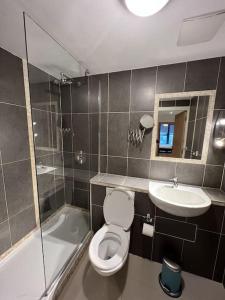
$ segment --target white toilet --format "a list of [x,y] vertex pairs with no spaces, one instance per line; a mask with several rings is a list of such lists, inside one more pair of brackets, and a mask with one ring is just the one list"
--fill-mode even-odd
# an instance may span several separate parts
[[124,190],[116,188],[108,190],[104,201],[103,209],[104,217],[106,222],[101,229],[97,231],[92,240],[89,247],[89,258],[95,270],[102,276],[108,276],[112,275],[121,269],[127,258],[129,249],[130,237],[130,227],[133,221],[134,215],[134,192]]

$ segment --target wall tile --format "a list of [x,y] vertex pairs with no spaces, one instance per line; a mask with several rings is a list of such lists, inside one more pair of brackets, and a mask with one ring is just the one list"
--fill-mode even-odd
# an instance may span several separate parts
[[219,165],[223,166],[225,161],[225,152],[220,149],[215,148],[213,142],[213,135],[214,127],[218,117],[220,111],[216,110],[218,111],[214,111],[213,118],[212,127],[210,137],[208,155],[207,160],[207,164],[218,165]]
[[195,243],[192,243],[184,241],[183,256],[183,260],[182,265],[184,270],[210,279],[212,278],[215,261],[217,251],[219,236],[218,234],[200,230],[197,230],[197,239]]
[[225,100],[224,102],[225,96],[225,91],[224,87],[225,83],[225,57],[223,57],[221,61],[220,70],[220,72],[218,82],[216,97],[215,105],[215,109],[225,109]]
[[130,83],[131,71],[121,71],[123,72],[119,72],[111,73],[109,75],[109,111],[112,112],[128,112],[129,110],[130,96]]
[[74,189],[72,205],[82,208],[87,209],[89,208],[89,191],[77,189]]
[[29,64],[28,66],[29,78],[30,93],[31,107],[34,108],[43,110],[48,111],[50,110],[51,99],[50,92],[50,79],[48,74],[37,68]]
[[50,94],[51,100],[50,111],[54,113],[60,113],[62,112],[61,107],[61,95],[59,82],[55,77],[51,76],[50,77]]
[[94,232],[96,232],[102,227],[105,222],[103,214],[103,208],[100,206],[92,205],[92,228]]
[[150,169],[150,178],[154,180],[170,180],[175,177],[176,173],[175,172],[176,167],[176,163],[170,162],[159,161],[155,161],[151,160]]
[[10,232],[9,228],[9,224],[8,221],[3,221],[5,222],[0,223],[0,255],[2,254],[11,247]]
[[106,113],[103,113],[99,114],[90,114],[91,126],[91,153],[94,154],[98,154],[98,139],[99,123],[101,124],[100,133],[100,154],[102,155],[106,155],[107,153],[107,115]]
[[204,180],[203,186],[208,187],[216,188],[220,188],[223,171],[223,167],[221,166],[206,165]]
[[89,131],[88,120],[88,114],[73,114],[72,117],[73,138],[73,151],[76,152],[81,150],[87,153],[90,153]]
[[103,206],[104,201],[106,194],[106,187],[97,185],[93,185],[91,186],[92,196],[92,204]]
[[100,172],[103,173],[107,173],[107,156],[102,156],[101,154],[100,161]]
[[9,219],[10,227],[11,230],[12,244],[14,244],[26,235],[32,230],[36,227],[34,206],[31,207],[25,210],[20,213]]
[[25,106],[25,97],[24,86],[23,73],[22,60],[3,49],[1,47],[0,50],[0,67],[1,65],[0,72],[0,101],[16,104]]
[[204,170],[204,165],[192,164],[178,163],[177,166],[176,171],[176,175],[178,178],[178,182],[193,185],[202,185]]
[[[30,160],[25,160],[27,161],[23,161],[5,165],[3,166],[5,180],[6,194],[7,203],[9,215],[10,216],[14,215],[28,207],[33,203],[33,195],[32,182],[31,167]],[[23,176],[20,175],[23,174]]]
[[149,171],[150,161],[148,160],[138,159],[128,158],[128,176],[134,177],[145,178],[149,178]]
[[[138,145],[134,145],[131,143],[129,143],[129,149],[128,153],[129,157],[143,158],[148,159],[150,158],[151,148],[152,134],[152,130],[147,130],[145,133],[143,141],[143,143],[137,146]],[[140,120],[144,113],[136,113],[132,112],[130,115],[130,125],[129,127],[133,129],[139,129],[140,127]],[[152,113],[150,113],[148,112],[149,115],[153,116]]]
[[132,70],[131,92],[131,111],[153,111],[154,109],[155,93],[156,71],[156,67],[152,68],[148,68]]
[[101,94],[101,112],[108,112],[108,74],[102,74],[98,75],[94,75],[89,77],[90,98],[90,112],[99,112],[98,101],[99,88],[99,84],[100,82]]
[[215,232],[220,233],[221,231],[223,217],[224,211],[224,207],[220,206],[212,205],[206,213],[197,217],[189,218],[187,220],[192,223],[197,224],[199,229],[201,229]]
[[108,173],[112,174],[125,175],[127,174],[127,158],[117,157],[113,157],[109,156],[108,159]]
[[143,193],[135,192],[135,214],[145,216],[148,214],[146,213],[150,213],[151,218],[154,218],[155,214],[155,207],[151,200],[150,199],[148,195],[149,194]]
[[177,221],[165,218],[157,217],[156,216],[155,226],[155,230],[156,232],[172,236],[178,238],[188,240],[194,242],[196,237],[196,229],[197,229],[196,225],[194,225],[189,223]]
[[184,88],[185,71],[186,69],[186,63],[180,63],[178,64],[173,64],[169,65],[161,66],[158,67],[157,80],[157,93],[181,92],[182,92]]
[[67,85],[62,85],[60,86],[61,96],[61,107],[62,113],[71,113],[72,111],[72,104],[71,89],[71,85],[69,84]]
[[72,100],[72,112],[75,113],[87,113],[88,111],[88,81],[87,77],[80,77],[78,78],[74,78],[73,81],[71,88]]
[[136,216],[135,214],[131,230],[130,243],[130,247],[129,252],[135,255],[142,256],[140,257],[151,259],[152,247],[152,239],[153,238],[142,235],[143,222],[143,218],[140,216]]
[[183,217],[181,217],[169,214],[170,213],[167,213],[156,207],[156,216],[158,216],[174,220],[185,221],[185,218]]
[[213,280],[215,280],[219,282],[222,282],[224,273],[225,271],[225,254],[224,256],[225,250],[225,236],[223,235],[220,240],[219,245],[218,253],[216,263],[214,275]]
[[7,219],[7,214],[6,201],[5,196],[4,185],[2,173],[2,166],[0,166],[0,223]]
[[28,135],[27,120],[26,109],[22,107],[19,107],[11,105],[4,104],[0,104],[0,127],[5,129],[0,131],[0,147],[2,154],[3,163],[9,162],[26,159],[30,156],[29,148]]
[[203,60],[193,61],[187,63],[187,72],[186,76],[185,89],[186,91],[207,90],[216,89],[217,80],[219,68],[219,64],[220,60],[219,58],[215,58],[211,59],[207,59]]
[[161,263],[164,257],[168,258],[175,262],[179,264],[181,259],[182,244],[182,240],[171,237],[157,233],[154,234],[153,247],[153,261],[155,261]]
[[124,157],[127,156],[127,150],[128,144],[127,139],[127,135],[129,123],[129,114],[127,113],[111,113],[110,115],[109,113],[108,134],[108,154],[111,156],[120,156]]

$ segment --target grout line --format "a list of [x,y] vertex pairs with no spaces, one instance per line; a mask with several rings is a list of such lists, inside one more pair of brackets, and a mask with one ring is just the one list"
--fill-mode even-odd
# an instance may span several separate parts
[[219,65],[217,77],[216,86],[216,90],[215,88],[216,92],[217,94],[217,91],[219,80],[221,68],[222,60],[221,56],[220,58]]
[[172,235],[159,232],[155,230],[155,233],[165,236],[172,237],[172,238],[181,240],[186,241],[191,243],[195,243],[195,240],[192,240],[186,239]]
[[19,160],[8,162],[2,163],[2,161],[1,161],[0,165],[5,166],[3,165],[8,165],[16,163],[24,162],[32,159],[30,158],[31,157]]
[[109,74],[108,72],[107,77],[108,81],[107,82],[108,86],[107,84],[107,107],[108,105],[107,110],[107,153],[106,168],[106,173],[108,173],[108,160],[109,144],[109,102],[110,96],[109,91],[110,85]]
[[26,106],[24,105],[25,106],[21,105],[12,103],[6,102],[0,100],[0,104],[2,104],[14,106],[26,109]]
[[224,165],[221,179],[221,180],[220,189],[221,191],[222,189],[224,177],[225,167],[225,165]]
[[186,241],[182,240],[182,244],[180,257],[180,261],[184,260],[183,259],[183,255],[184,245],[184,242]]
[[[129,95],[129,109],[128,124],[128,129],[129,129],[131,124],[130,123],[131,117],[130,119],[131,111],[130,113],[131,109],[131,105],[132,89],[132,79],[133,73],[131,69],[130,74],[130,80]],[[129,152],[130,144],[128,138],[128,134],[126,138],[127,140],[127,154],[126,161],[127,159],[126,163],[127,161],[126,168],[126,176],[128,176],[128,160]]]

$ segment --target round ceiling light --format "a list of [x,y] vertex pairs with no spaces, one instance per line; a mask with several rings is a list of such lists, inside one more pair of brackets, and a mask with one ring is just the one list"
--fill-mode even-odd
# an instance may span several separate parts
[[145,17],[150,16],[160,11],[169,1],[170,0],[125,0],[126,5],[129,10],[134,14],[141,17]]

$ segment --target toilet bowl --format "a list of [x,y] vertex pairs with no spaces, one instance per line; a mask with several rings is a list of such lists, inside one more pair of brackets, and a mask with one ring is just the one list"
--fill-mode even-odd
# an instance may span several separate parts
[[134,215],[134,193],[120,189],[111,189],[107,193],[104,201],[103,208],[104,217],[106,222],[101,229],[97,231],[92,240],[89,247],[89,257],[93,267],[100,275],[105,276],[113,275],[121,269],[126,261],[128,255],[130,239],[130,227],[133,221]]

